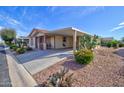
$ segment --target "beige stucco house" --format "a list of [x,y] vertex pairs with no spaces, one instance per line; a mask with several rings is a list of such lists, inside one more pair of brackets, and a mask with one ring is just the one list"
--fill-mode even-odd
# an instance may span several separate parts
[[77,50],[76,49],[79,45],[79,37],[83,35],[84,34],[89,34],[83,31],[79,31],[81,30],[71,27],[67,27],[69,28],[64,28],[51,31],[37,29],[33,29],[31,33],[30,33],[28,37],[29,37],[29,46],[33,48],[42,49],[44,50],[49,49],[53,49],[68,48],[73,48],[73,50]]

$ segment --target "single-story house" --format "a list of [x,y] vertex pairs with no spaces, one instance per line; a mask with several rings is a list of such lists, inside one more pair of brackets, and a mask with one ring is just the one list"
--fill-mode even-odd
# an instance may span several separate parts
[[100,41],[104,42],[108,42],[114,40],[114,38],[112,37],[105,37],[100,39],[102,40]]
[[17,39],[23,42],[27,42],[25,43],[29,44],[29,38],[24,36],[18,36]]
[[44,50],[49,49],[53,49],[68,48],[73,48],[73,50],[77,50],[75,49],[79,47],[79,37],[83,35],[84,34],[89,34],[83,31],[79,31],[81,30],[71,27],[67,27],[69,28],[64,28],[51,31],[44,30],[38,29],[33,29],[31,33],[30,33],[28,37],[29,39],[29,46],[33,48],[42,49]]

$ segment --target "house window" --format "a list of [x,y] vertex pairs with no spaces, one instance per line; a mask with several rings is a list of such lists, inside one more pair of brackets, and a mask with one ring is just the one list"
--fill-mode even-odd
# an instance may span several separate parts
[[63,42],[66,42],[66,37],[64,36],[63,38]]
[[66,37],[64,35],[63,40],[63,46],[66,47]]

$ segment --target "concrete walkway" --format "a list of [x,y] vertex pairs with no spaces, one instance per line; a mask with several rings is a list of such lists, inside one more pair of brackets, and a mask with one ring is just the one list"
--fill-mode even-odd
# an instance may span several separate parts
[[14,55],[13,57],[13,55],[7,48],[6,50],[6,55],[9,69],[9,73],[11,81],[13,87],[28,87],[37,86],[37,83],[36,82],[32,77],[26,70],[22,65],[23,64],[19,64],[18,61],[18,59],[17,61]]
[[29,73],[33,75],[36,74],[38,72],[40,72],[42,70],[55,64],[58,62],[59,62],[65,59],[70,56],[72,56],[73,53],[72,50],[68,49],[61,49],[59,50],[48,50],[42,51],[44,50],[34,51],[29,53],[21,54],[23,55],[18,55],[16,56],[20,63],[24,65],[23,66],[29,71],[27,72],[31,72]]

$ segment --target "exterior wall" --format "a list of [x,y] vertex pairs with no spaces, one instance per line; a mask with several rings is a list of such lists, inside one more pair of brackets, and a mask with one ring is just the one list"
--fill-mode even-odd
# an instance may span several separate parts
[[[37,47],[40,48],[40,43],[38,43],[39,41],[39,36],[44,36],[44,34],[43,33],[39,33],[34,36],[29,38],[29,46],[33,48],[36,48],[36,42],[37,42]],[[36,37],[38,37],[37,40],[37,41],[36,41]]]
[[67,44],[66,42],[67,47],[72,47],[73,45],[73,38],[71,37],[67,37]]
[[29,37],[29,46],[31,47],[32,46],[32,42],[33,42],[31,37],[30,39]]
[[54,36],[52,36],[51,39],[51,48],[54,48]]
[[[57,36],[52,36],[47,40],[46,38],[46,43],[50,43],[51,45],[52,50],[53,49],[56,48],[54,49],[65,48],[72,48],[73,46],[73,37],[69,36],[65,36],[66,37],[66,41],[65,44],[64,42],[65,46],[63,46],[63,40],[64,36],[62,36],[56,35]],[[36,48],[36,44],[35,46],[36,40],[35,41],[36,37],[33,37],[31,42],[31,37],[29,40],[29,46],[33,48]],[[80,40],[77,40],[77,44],[76,44],[78,48],[79,42],[78,41]],[[40,48],[39,44],[40,45],[41,44],[36,43],[38,44],[38,48]],[[37,39],[37,42],[39,42],[39,39]]]
[[65,36],[55,36],[55,47],[56,49],[63,48],[69,48],[73,46],[73,38],[72,37],[68,37],[67,35],[66,39],[65,46],[63,46],[63,37]]
[[31,38],[29,40],[29,46],[33,48],[35,48],[35,37]]

